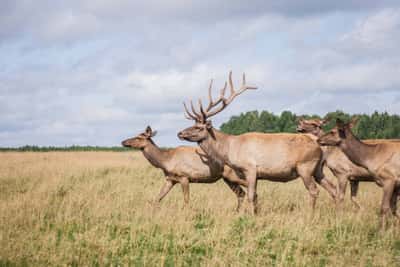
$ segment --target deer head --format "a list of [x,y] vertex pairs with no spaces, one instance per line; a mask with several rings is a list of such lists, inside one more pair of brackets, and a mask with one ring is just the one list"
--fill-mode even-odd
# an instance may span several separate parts
[[147,126],[146,130],[135,137],[130,138],[123,141],[122,144],[125,147],[130,147],[138,149],[144,149],[147,145],[152,144],[154,144],[152,140],[150,139],[153,137],[157,134],[157,131],[153,131],[150,126]]
[[351,130],[357,122],[359,118],[355,117],[350,121],[351,122],[345,123],[339,119],[336,120],[336,127],[335,127],[331,130],[320,137],[317,141],[320,145],[327,146],[339,146],[342,142],[342,141],[347,139],[351,133]]
[[298,124],[296,130],[297,132],[304,133],[310,133],[316,136],[318,136],[323,132],[322,128],[328,121],[329,123],[329,119],[322,119],[324,120],[317,119],[313,119],[307,120],[303,118],[299,118],[298,120]]
[[185,140],[192,142],[200,142],[208,138],[212,133],[213,126],[209,119],[213,116],[220,112],[228,106],[234,99],[236,97],[241,94],[245,91],[249,89],[257,89],[257,87],[250,86],[246,85],[245,73],[243,75],[242,84],[240,88],[236,91],[233,85],[232,78],[232,72],[230,72],[228,81],[230,89],[230,93],[229,97],[225,97],[226,88],[228,87],[226,82],[224,86],[220,91],[220,96],[215,102],[212,97],[212,90],[213,80],[211,80],[208,90],[208,95],[209,101],[208,106],[204,108],[200,99],[199,98],[198,105],[198,111],[194,106],[192,100],[190,103],[191,113],[189,110],[185,102],[184,104],[185,116],[186,118],[195,122],[194,126],[187,128],[177,134],[179,138]]

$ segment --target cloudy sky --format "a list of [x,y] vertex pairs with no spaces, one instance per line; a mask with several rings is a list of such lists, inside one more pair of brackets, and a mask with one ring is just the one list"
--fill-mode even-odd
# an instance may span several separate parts
[[251,110],[268,110],[277,113],[288,110],[298,113],[313,113],[322,114],[339,109],[353,113],[370,113],[376,110],[400,114],[400,0],[351,0],[323,1],[317,0],[277,1],[255,0],[250,2],[233,0],[192,1],[186,0],[160,1],[97,0],[42,1],[24,0],[1,0],[0,5],[0,146],[43,145],[119,145],[121,140],[139,133],[149,124],[160,133],[155,142],[164,146],[185,144],[176,138],[177,131],[193,124],[183,117],[182,101],[192,98],[206,97],[209,80],[214,77],[216,90],[222,86],[227,77],[229,70],[233,71],[234,82],[239,83],[242,72],[246,72],[248,83],[260,87],[257,91],[246,92],[214,119],[214,125],[218,126],[232,115]]

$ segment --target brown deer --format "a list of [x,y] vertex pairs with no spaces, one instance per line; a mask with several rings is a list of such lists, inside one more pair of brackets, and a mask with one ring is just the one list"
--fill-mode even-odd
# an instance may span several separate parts
[[[217,160],[227,165],[237,172],[238,175],[245,178],[248,183],[248,199],[250,203],[252,213],[256,213],[257,185],[257,179],[265,179],[278,182],[287,182],[295,179],[301,177],[311,197],[311,205],[314,210],[317,195],[319,191],[314,181],[313,176],[319,168],[317,168],[321,159],[322,152],[318,144],[306,134],[291,134],[285,133],[277,134],[255,133],[247,133],[236,136],[223,133],[217,130],[213,127],[209,118],[224,110],[238,95],[249,89],[255,89],[257,87],[247,86],[244,73],[241,87],[237,92],[234,88],[232,80],[232,74],[230,71],[229,76],[230,96],[225,99],[225,93],[227,84],[222,88],[219,99],[215,101],[211,97],[212,84],[212,80],[209,87],[209,104],[205,109],[199,99],[199,110],[195,109],[191,100],[191,113],[185,103],[186,118],[195,121],[194,126],[188,128],[178,133],[179,138],[192,142],[196,142],[208,156]],[[331,194],[335,196],[335,187],[331,185]],[[322,172],[318,172],[319,177]]]
[[[322,146],[322,150],[324,154],[324,163],[338,179],[337,198],[339,203],[343,202],[345,193],[346,191],[347,183],[350,182],[351,193],[350,197],[353,204],[360,209],[360,205],[356,199],[360,181],[367,182],[375,182],[374,178],[368,170],[362,167],[358,166],[351,162],[343,152],[337,147],[332,147]],[[322,136],[324,133],[322,127],[330,120],[326,119],[322,120],[318,119],[311,119],[307,120],[302,118],[299,118],[297,129],[298,132],[312,134],[316,139]],[[400,139],[371,139],[362,141],[368,144],[373,144],[389,142],[400,142]]]
[[[343,202],[348,181],[350,181],[351,195],[351,200],[357,208],[361,208],[356,198],[360,181],[370,181],[374,182],[375,180],[369,172],[365,169],[352,163],[340,149],[336,147],[329,147],[323,146],[322,149],[323,153],[324,165],[334,174],[338,181],[337,190],[337,200],[339,203]],[[300,118],[298,122],[297,131],[301,133],[305,133],[312,134],[315,138],[315,140],[324,134],[322,127],[328,120],[313,119],[307,120]]]
[[358,139],[353,133],[351,129],[356,122],[354,119],[349,123],[345,123],[338,118],[335,128],[318,138],[318,143],[324,146],[338,146],[348,158],[356,165],[364,168],[368,170],[374,178],[377,184],[383,187],[383,196],[381,204],[381,227],[383,228],[386,224],[386,218],[390,210],[398,219],[397,208],[397,195],[400,188],[400,142],[386,142],[374,144],[368,144]]
[[189,202],[189,183],[213,183],[217,181],[222,177],[224,181],[235,194],[238,200],[237,207],[238,211],[244,198],[245,193],[239,185],[247,186],[247,182],[237,177],[234,171],[227,166],[223,166],[209,158],[197,148],[193,147],[184,146],[168,149],[161,149],[153,142],[152,138],[158,133],[152,130],[149,125],[144,132],[132,138],[123,141],[122,144],[125,147],[130,147],[140,149],[145,157],[154,167],[162,169],[166,177],[166,181],[155,201],[159,202],[165,197],[175,184],[180,183],[183,191],[185,207]]

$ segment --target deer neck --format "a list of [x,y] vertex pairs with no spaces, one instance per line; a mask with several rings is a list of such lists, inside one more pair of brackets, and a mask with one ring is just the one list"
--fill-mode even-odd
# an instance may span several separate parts
[[305,134],[309,136],[309,137],[315,141],[319,138],[324,134],[324,131],[323,130],[318,128],[319,129],[316,129],[310,132],[306,133],[303,134]]
[[225,164],[227,160],[228,156],[229,141],[232,136],[221,132],[215,129],[210,129],[210,133],[208,138],[202,141],[198,142],[198,144],[203,151],[210,157],[214,159],[216,161],[221,164]]
[[352,132],[348,130],[346,130],[346,137],[340,144],[340,148],[349,159],[358,166],[367,167],[368,161],[368,160],[372,154],[373,156],[375,149],[375,145],[371,145],[361,142],[358,138],[354,136]]
[[154,166],[158,168],[163,168],[166,166],[167,158],[166,152],[161,150],[152,140],[151,143],[146,146],[143,150],[143,154],[146,159]]
[[318,128],[316,130],[311,133],[316,136],[318,138],[319,138],[323,135],[325,134],[323,130],[324,129]]

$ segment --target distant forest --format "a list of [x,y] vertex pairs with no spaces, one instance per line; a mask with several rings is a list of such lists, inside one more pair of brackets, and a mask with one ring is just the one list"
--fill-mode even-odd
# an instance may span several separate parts
[[76,146],[78,145],[62,147],[48,146],[35,146],[27,145],[25,146],[15,148],[11,147],[2,147],[0,148],[0,152],[16,151],[23,152],[39,152],[60,151],[113,151],[117,152],[122,151],[130,151],[131,149],[120,146],[121,147],[115,146],[111,147],[91,146]]
[[[359,117],[358,123],[353,129],[354,133],[361,139],[389,139],[400,138],[400,115],[391,115],[386,112],[382,113],[375,112],[371,115],[361,114],[350,115],[341,111],[331,112],[322,117],[315,115],[297,115],[289,111],[285,111],[278,115],[265,111],[260,112],[256,111],[250,111],[236,116],[232,116],[227,122],[222,124],[220,128],[223,132],[236,135],[248,132],[257,132],[274,133],[283,132],[296,133],[297,120],[299,117],[308,118],[331,118],[330,122],[325,126],[325,130],[330,129],[335,125],[336,117],[348,122],[354,115]],[[46,147],[32,146],[27,145],[22,147],[14,148],[0,148],[0,152],[8,151],[37,152],[60,151],[129,151],[132,149],[118,146],[110,147],[88,146],[78,146],[58,147],[50,146]]]
[[221,125],[221,130],[224,132],[236,135],[248,132],[261,132],[270,133],[285,132],[292,133],[296,132],[297,120],[298,117],[311,118],[331,118],[330,122],[325,126],[325,130],[330,129],[335,125],[336,118],[339,118],[345,121],[349,121],[354,116],[358,116],[359,118],[357,125],[353,128],[354,133],[361,139],[381,139],[400,138],[400,115],[391,115],[386,112],[382,113],[375,112],[371,115],[361,114],[350,115],[341,111],[331,112],[322,117],[315,115],[297,115],[289,111],[284,111],[279,116],[267,111],[257,112],[259,111],[250,111],[230,118],[227,122]]

